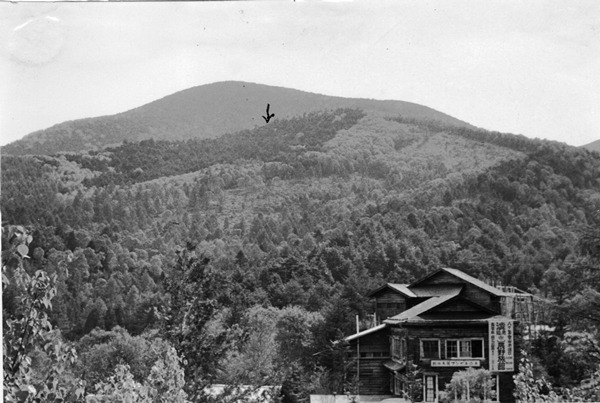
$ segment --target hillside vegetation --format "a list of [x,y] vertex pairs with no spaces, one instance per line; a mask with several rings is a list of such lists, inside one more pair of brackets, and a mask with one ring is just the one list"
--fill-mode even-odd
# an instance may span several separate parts
[[[32,238],[23,269],[32,275],[38,268],[58,277],[49,322],[76,348],[80,358],[70,370],[73,378],[87,381],[86,394],[109,379],[132,379],[144,386],[150,375],[144,366],[159,359],[185,373],[185,391],[191,397],[206,382],[282,385],[284,396],[303,396],[310,392],[342,392],[351,380],[344,378],[345,355],[340,346],[330,342],[355,331],[355,314],[367,324],[372,307],[363,295],[386,282],[407,283],[441,266],[453,267],[490,282],[513,285],[554,302],[559,309],[552,321],[557,333],[531,346],[537,367],[555,386],[575,388],[592,379],[600,361],[584,352],[598,343],[600,319],[592,306],[600,301],[600,255],[598,251],[600,216],[600,154],[561,144],[401,116],[347,108],[306,114],[213,139],[176,141],[145,140],[97,151],[64,155],[2,156],[2,220],[30,228]],[[13,286],[3,293],[5,315],[18,315],[20,288]],[[169,346],[174,347],[182,362],[167,360]],[[137,349],[151,351],[138,359],[126,352]],[[10,247],[9,232],[4,232],[3,249]],[[115,369],[116,362],[126,362],[130,369]],[[12,280],[17,270],[6,273]]]
[[472,127],[466,123],[427,107],[407,102],[344,98],[321,95],[290,89],[250,83],[230,81],[210,84],[188,89],[120,114],[69,121],[30,134],[25,137],[2,148],[2,154],[52,154],[60,152],[75,152],[89,150],[99,150],[107,146],[118,145],[126,141],[133,142],[149,139],[160,140],[178,140],[214,138],[224,134],[265,125],[263,116],[268,102],[277,118],[299,117],[306,113],[343,108],[360,108],[367,111],[376,111],[392,116],[401,115],[414,118],[434,120],[449,125]]

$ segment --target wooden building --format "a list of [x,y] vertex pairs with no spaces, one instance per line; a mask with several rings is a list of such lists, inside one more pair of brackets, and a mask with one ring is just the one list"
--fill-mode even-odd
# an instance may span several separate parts
[[402,377],[409,363],[416,364],[423,373],[423,402],[437,402],[439,392],[444,390],[455,372],[470,367],[489,369],[493,375],[496,402],[514,402],[513,392],[514,388],[513,376],[518,369],[521,336],[513,318],[502,314],[504,292],[456,269],[442,268],[410,285],[388,284],[370,293],[375,302],[379,325],[347,337],[350,355],[356,359],[355,364],[351,366],[349,376],[358,380],[360,395],[375,395],[390,394],[402,396],[404,388]]
[[413,300],[417,297],[406,285],[400,284],[385,284],[385,285],[371,292],[367,296],[375,300],[375,311],[376,319],[378,323],[382,320],[395,315],[407,309],[407,302]]

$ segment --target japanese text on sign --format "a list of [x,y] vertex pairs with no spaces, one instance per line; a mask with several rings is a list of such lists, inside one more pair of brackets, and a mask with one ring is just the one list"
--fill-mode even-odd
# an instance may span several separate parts
[[510,372],[514,371],[514,334],[513,330],[514,326],[514,321],[507,319],[502,319],[498,320],[489,320],[489,347],[490,371],[505,372]]

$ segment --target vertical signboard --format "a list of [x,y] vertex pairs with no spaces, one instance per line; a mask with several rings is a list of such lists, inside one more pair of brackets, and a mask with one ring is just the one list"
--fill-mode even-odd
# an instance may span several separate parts
[[489,319],[489,359],[490,361],[489,370],[496,372],[513,372],[515,367],[514,358],[514,321],[509,319]]

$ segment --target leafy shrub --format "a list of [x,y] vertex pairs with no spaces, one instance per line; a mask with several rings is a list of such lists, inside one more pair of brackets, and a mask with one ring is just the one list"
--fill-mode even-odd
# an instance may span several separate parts
[[443,403],[455,402],[457,399],[461,402],[478,403],[490,400],[494,400],[495,392],[493,389],[494,382],[489,371],[482,368],[479,369],[469,368],[466,370],[455,372],[450,383],[446,385],[445,391],[440,399]]

